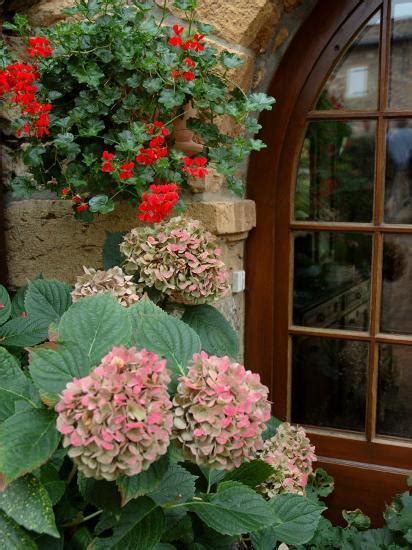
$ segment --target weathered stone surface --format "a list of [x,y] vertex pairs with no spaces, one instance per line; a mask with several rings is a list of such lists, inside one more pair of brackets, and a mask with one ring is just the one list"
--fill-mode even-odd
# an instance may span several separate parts
[[66,17],[63,12],[65,9],[71,7],[75,4],[75,0],[41,0],[26,11],[26,15],[28,16],[30,23],[34,26],[48,26]]
[[285,10],[289,11],[293,9],[303,2],[303,0],[283,0],[283,5]]
[[[8,252],[7,260],[10,274],[10,284],[15,287],[23,284],[29,279],[40,273],[47,277],[56,277],[72,283],[84,265],[97,268],[102,266],[101,252],[107,231],[126,231],[137,225],[135,210],[126,203],[122,204],[111,214],[98,217],[95,222],[90,224],[79,222],[74,219],[68,202],[57,200],[30,200],[11,203],[6,210],[6,240]],[[209,230],[219,235],[238,233],[254,225],[254,203],[250,201],[239,201],[235,203],[194,203],[189,205],[186,215],[201,219]],[[241,266],[237,243],[230,243],[228,250],[235,251],[230,260],[230,266]]]
[[216,49],[218,53],[219,53],[225,50],[237,55],[242,59],[243,63],[239,68],[229,70],[226,75],[228,80],[227,83],[229,86],[233,83],[248,91],[250,87],[253,76],[254,62],[254,55],[243,49],[223,43],[220,41],[212,37],[205,38],[205,43]]

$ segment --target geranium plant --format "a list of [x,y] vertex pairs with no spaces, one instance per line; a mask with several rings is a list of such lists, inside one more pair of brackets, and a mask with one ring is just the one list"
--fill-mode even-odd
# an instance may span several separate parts
[[[192,178],[204,178],[212,167],[226,177],[229,188],[242,194],[242,182],[237,176],[237,167],[251,151],[261,149],[265,145],[253,136],[261,129],[253,115],[264,109],[270,109],[275,100],[262,93],[246,94],[231,80],[231,72],[243,63],[237,55],[211,47],[205,36],[213,30],[196,19],[196,0],[175,0],[173,7],[184,11],[186,24],[168,24],[166,6],[161,9],[151,2],[108,0],[79,0],[74,7],[66,10],[69,19],[47,28],[38,29],[34,38],[23,16],[5,26],[8,32],[19,33],[27,43],[26,58],[12,64],[9,58],[3,58],[0,74],[0,96],[21,108],[13,126],[22,143],[20,149],[31,176],[17,176],[11,186],[22,194],[39,187],[49,189],[70,200],[77,215],[87,220],[93,212],[105,213],[112,210],[116,199],[124,198],[139,206],[138,213],[142,221],[161,221],[179,202],[179,190],[190,187]],[[235,134],[223,130],[225,117],[238,125]],[[185,124],[195,133],[187,135]]]

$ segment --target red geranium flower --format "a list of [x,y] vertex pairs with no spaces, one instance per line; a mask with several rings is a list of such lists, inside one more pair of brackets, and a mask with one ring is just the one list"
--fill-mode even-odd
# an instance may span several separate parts
[[30,37],[29,40],[29,46],[30,46],[27,50],[30,56],[35,57],[47,57],[52,55],[52,49],[47,38],[41,37]]
[[188,81],[193,81],[195,78],[195,76],[193,72],[192,71],[188,71],[183,73],[183,77]]
[[86,211],[89,209],[89,205],[85,203],[82,203],[76,206],[76,211],[79,213]]
[[120,180],[129,179],[134,176],[133,175],[133,170],[135,163],[133,162],[124,162],[120,167],[120,171],[119,176]]
[[207,162],[206,157],[199,157],[191,158],[187,156],[184,159],[184,166],[183,171],[189,174],[194,177],[202,178],[206,176],[208,172],[206,168],[204,168]]
[[149,187],[151,193],[143,193],[142,197],[143,201],[139,206],[139,220],[146,222],[160,222],[167,216],[177,203],[179,199],[179,197],[176,184],[172,184],[156,185],[154,184]]

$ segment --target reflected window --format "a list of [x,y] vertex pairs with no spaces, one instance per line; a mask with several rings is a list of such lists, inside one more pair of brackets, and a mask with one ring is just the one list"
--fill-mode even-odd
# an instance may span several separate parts
[[346,84],[346,94],[345,94],[347,98],[353,98],[362,97],[367,95],[368,85],[368,67],[356,67],[348,69],[347,73]]

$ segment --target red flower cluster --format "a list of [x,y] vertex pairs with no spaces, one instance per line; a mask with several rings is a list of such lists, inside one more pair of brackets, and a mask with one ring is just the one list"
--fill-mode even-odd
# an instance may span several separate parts
[[104,172],[113,172],[114,168],[111,162],[112,160],[115,156],[113,153],[109,153],[106,149],[102,154],[102,158],[104,161],[102,168],[103,173]]
[[143,193],[142,197],[143,201],[139,206],[139,220],[146,222],[153,222],[157,223],[163,220],[167,216],[177,203],[179,199],[179,197],[176,184],[153,185],[149,187],[151,193]]
[[51,47],[47,38],[41,37],[30,37],[29,40],[29,48],[26,49],[31,57],[46,57],[51,56],[53,52]]
[[206,165],[207,161],[206,157],[199,157],[191,158],[187,156],[184,159],[184,166],[183,171],[189,174],[194,177],[202,178],[206,176],[208,172],[204,166]]
[[11,94],[11,101],[19,106],[22,114],[30,117],[30,121],[26,122],[15,134],[19,137],[24,133],[29,135],[32,130],[34,137],[39,137],[49,134],[49,130],[50,118],[49,113],[51,109],[51,104],[47,103],[39,103],[36,99],[37,86],[33,83],[39,77],[36,65],[32,65],[20,63],[15,63],[6,67],[6,69],[0,71],[0,96],[7,94]]
[[181,36],[183,32],[184,28],[175,24],[172,28],[173,28],[174,35],[168,39],[168,43],[175,47],[179,47],[185,51],[191,49],[197,52],[200,52],[204,50],[204,45],[200,43],[204,36],[203,34],[196,34],[190,39],[184,42]]
[[71,194],[73,195],[70,197],[74,204],[76,212],[80,213],[88,210],[89,209],[89,205],[87,203],[83,202],[80,196],[76,194],[72,194],[72,191],[69,187],[64,187],[61,192],[61,193],[63,197],[66,197]]
[[133,170],[135,163],[133,162],[125,162],[120,166],[120,170],[119,177],[121,180],[133,178]]
[[153,124],[146,125],[146,130],[148,134],[159,134],[161,135],[156,135],[150,140],[148,149],[143,147],[139,150],[139,155],[136,156],[136,161],[147,166],[151,165],[161,158],[165,157],[168,153],[168,149],[165,138],[169,135],[169,132],[162,121],[154,121]]

